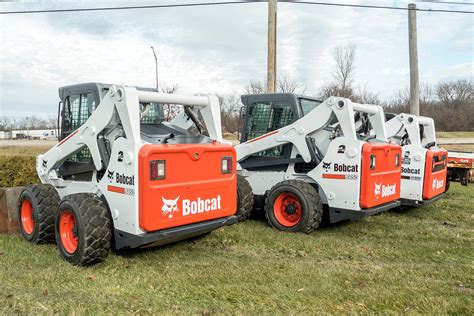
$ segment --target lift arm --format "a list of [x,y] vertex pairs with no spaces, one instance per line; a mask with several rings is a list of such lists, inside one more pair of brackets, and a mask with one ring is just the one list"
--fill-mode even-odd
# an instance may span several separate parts
[[335,115],[339,123],[344,136],[353,139],[357,139],[354,118],[354,111],[362,112],[366,112],[379,140],[387,141],[387,133],[385,127],[384,114],[383,110],[380,106],[354,103],[348,99],[337,97],[330,97],[310,112],[295,122],[289,125],[238,145],[235,148],[237,152],[237,161],[240,161],[251,155],[270,148],[289,143],[294,145],[305,162],[311,161],[313,155],[307,136],[316,132],[329,125],[331,118]]
[[[423,147],[429,144],[436,145],[436,139],[434,121],[432,118],[402,113],[397,115],[388,121],[386,123],[387,132],[389,137],[391,137],[407,135],[411,143],[418,146]],[[423,126],[424,134],[425,136],[422,140],[420,130],[420,126]]]
[[161,103],[171,103],[198,107],[202,115],[211,138],[222,142],[220,113],[218,100],[216,96],[185,96],[144,91],[138,91],[135,87],[119,86],[111,86],[108,92],[95,110],[85,123],[44,154],[37,157],[37,171],[40,178],[47,183],[51,183],[50,172],[59,167],[67,157],[87,146],[90,151],[96,171],[104,168],[104,162],[100,153],[98,137],[107,128],[112,127],[118,123],[114,117],[116,111],[126,137],[136,144],[141,142],[140,129],[140,117],[139,104],[152,102]]

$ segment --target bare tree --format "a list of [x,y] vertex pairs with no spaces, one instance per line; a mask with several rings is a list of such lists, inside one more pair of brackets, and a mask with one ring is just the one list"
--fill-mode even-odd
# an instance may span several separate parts
[[356,45],[352,44],[341,46],[337,46],[335,47],[332,55],[335,61],[335,65],[333,69],[333,77],[341,90],[344,91],[346,88],[351,86],[353,78],[353,74],[355,69],[355,61]]
[[356,97],[354,101],[357,102],[365,104],[373,104],[380,105],[381,101],[378,94],[372,92],[368,89],[367,84],[367,83],[362,87],[359,86],[359,88],[357,92]]
[[[163,104],[164,113],[165,117],[164,116],[165,121],[169,121],[175,117],[178,114],[179,110],[179,105],[173,104]],[[159,88],[162,93],[173,94],[180,88],[177,84],[167,84],[166,82],[162,82],[164,83],[160,84],[160,88]]]
[[286,74],[284,74],[279,78],[277,82],[278,86],[278,92],[291,93],[304,94],[306,90],[305,84],[303,82],[296,79]]
[[0,119],[0,130],[9,130],[7,129],[11,128],[12,121],[10,117],[6,116],[1,116]]
[[[287,74],[282,74],[277,81],[277,91],[284,93],[294,93],[301,94],[305,93],[306,89],[305,83],[297,79],[292,77]],[[266,80],[251,80],[247,86],[245,86],[244,90],[246,94],[259,94],[267,92],[266,87]]]
[[266,91],[266,85],[265,81],[255,80],[251,80],[247,86],[245,86],[244,90],[246,94],[258,94],[265,93]]
[[239,130],[239,112],[241,107],[240,96],[235,92],[230,94],[222,96],[219,96],[221,107],[221,114],[223,127],[227,132],[234,133]]
[[319,92],[320,97],[324,99],[330,96],[336,96],[348,98],[353,100],[357,98],[357,95],[352,85],[355,68],[355,57],[356,45],[351,44],[343,46],[336,46],[332,54],[335,63],[334,65],[332,75],[335,81],[323,85]]
[[440,102],[446,105],[451,105],[455,103],[468,103],[473,104],[474,95],[472,81],[463,80],[459,80],[454,82],[446,82],[438,84],[435,89],[435,93]]

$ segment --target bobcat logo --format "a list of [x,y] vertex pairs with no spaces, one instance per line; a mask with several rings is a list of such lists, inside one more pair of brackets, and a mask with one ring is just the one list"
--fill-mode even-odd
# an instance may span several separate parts
[[177,204],[180,197],[179,195],[177,198],[173,200],[174,199],[169,200],[162,197],[163,205],[161,210],[163,215],[172,218],[174,213],[179,211]]
[[378,197],[381,193],[381,189],[382,183],[379,184],[375,183],[374,182],[375,186],[374,193],[377,197],[378,199]]
[[43,158],[42,163],[42,167],[45,168],[47,167],[47,160],[44,160]]
[[109,180],[110,180],[110,183],[114,178],[114,171],[107,171],[107,175]]
[[323,168],[328,169],[331,167],[332,162],[327,163],[323,161]]

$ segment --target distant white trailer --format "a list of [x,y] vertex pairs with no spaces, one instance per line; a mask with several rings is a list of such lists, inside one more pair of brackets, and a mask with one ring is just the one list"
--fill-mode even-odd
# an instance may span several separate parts
[[39,130],[16,130],[12,131],[12,138],[15,139],[34,139],[49,140],[53,140],[58,138],[57,135],[57,131],[54,129],[43,129]]
[[12,131],[0,131],[0,139],[10,139],[14,136],[12,136]]

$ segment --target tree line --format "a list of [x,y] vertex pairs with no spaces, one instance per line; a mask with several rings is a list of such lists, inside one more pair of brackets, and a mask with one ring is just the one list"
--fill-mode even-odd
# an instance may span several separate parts
[[[305,94],[324,100],[331,96],[344,97],[358,103],[383,105],[385,113],[409,113],[410,94],[408,88],[398,90],[391,98],[383,99],[376,93],[368,89],[367,85],[356,85],[354,81],[355,73],[356,45],[350,44],[335,47],[332,54],[333,59],[332,80],[324,85],[318,91],[308,94],[305,83],[286,75],[281,76],[277,83],[277,92],[283,92]],[[443,81],[433,85],[422,84],[420,88],[420,115],[433,117],[437,131],[474,131],[474,90],[471,78],[452,81]],[[239,131],[239,112],[241,105],[236,92],[222,97],[222,118],[224,129],[228,132],[233,133]],[[262,80],[251,80],[244,89],[245,94],[266,93],[266,82]]]

